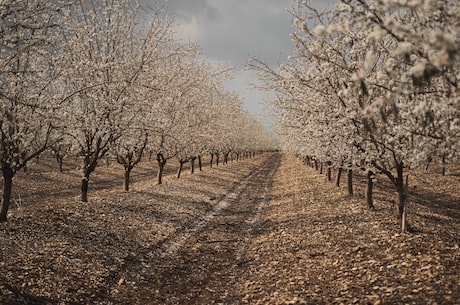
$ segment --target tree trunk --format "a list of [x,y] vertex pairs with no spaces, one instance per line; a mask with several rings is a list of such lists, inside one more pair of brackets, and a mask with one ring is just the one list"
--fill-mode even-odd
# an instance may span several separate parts
[[194,174],[195,170],[195,163],[196,157],[192,157],[190,160],[190,164],[191,162],[190,166],[191,174]]
[[319,167],[318,164],[318,162],[315,158],[314,163],[315,168],[318,172]]
[[327,180],[330,181],[332,180],[331,167],[331,162],[327,162]]
[[443,156],[442,159],[442,176],[445,176],[446,174],[446,163],[445,156]]
[[8,221],[7,220],[7,214],[9,209],[11,197],[13,181],[14,173],[12,169],[8,166],[4,166],[2,169],[3,175],[3,190],[2,203],[0,211],[0,223]]
[[367,182],[366,197],[366,202],[369,209],[374,209],[373,200],[373,178],[374,174],[372,171],[368,171],[367,176]]
[[230,152],[226,153],[224,155],[224,162],[222,163],[227,164],[228,164],[228,160]]
[[159,168],[157,176],[157,184],[160,185],[162,184],[162,179],[164,171],[164,169],[166,162],[159,162]]
[[211,159],[210,157],[210,167],[212,168],[213,167],[213,163],[214,155],[212,152],[210,155]]
[[177,176],[178,180],[180,178],[183,166],[184,163],[185,165],[185,161],[179,160],[179,167],[177,172]]
[[125,192],[129,192],[130,173],[131,169],[127,168],[125,169],[124,178],[124,188]]
[[84,203],[88,202],[88,198],[87,193],[88,195],[89,181],[89,176],[86,176],[82,178],[81,185],[81,199]]
[[353,170],[350,168],[348,171],[348,193],[349,195],[353,195]]
[[401,162],[397,164],[396,192],[396,197],[397,197],[395,201],[397,205],[397,217],[401,225],[401,229],[402,233],[407,232],[408,225],[406,219],[406,211],[405,207],[406,197],[406,189],[404,183],[403,170],[404,172],[404,166],[402,162]]
[[165,163],[161,163],[160,162],[159,167],[157,178],[157,183],[158,185],[162,184],[162,180],[163,174]]
[[322,176],[323,172],[323,162],[320,162],[320,173]]
[[425,167],[425,171],[428,171],[430,165],[433,159],[430,155],[427,159],[427,162]]
[[166,166],[167,160],[161,153],[157,153],[157,160],[159,167],[157,178],[157,183],[158,185],[162,184],[162,180],[165,164]]
[[60,173],[63,173],[63,158],[64,157],[60,156],[58,158],[59,169]]
[[342,171],[342,167],[339,167],[337,170],[336,185],[338,187],[340,187],[340,182],[341,176],[343,169]]
[[94,171],[97,165],[98,157],[97,157],[99,153],[95,153],[97,154],[91,159],[89,156],[85,156],[83,164],[84,171],[83,172],[83,176],[81,184],[81,194],[82,202],[88,202],[88,198],[87,195],[88,191],[90,174]]
[[201,156],[198,156],[198,161],[199,171],[202,171],[202,160]]
[[219,165],[220,154],[218,153],[216,153],[216,166],[220,166]]

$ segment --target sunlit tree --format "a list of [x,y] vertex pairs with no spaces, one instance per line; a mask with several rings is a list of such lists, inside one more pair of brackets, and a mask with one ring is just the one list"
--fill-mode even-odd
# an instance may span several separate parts
[[407,229],[405,218],[405,202],[408,177],[404,170],[409,166],[415,168],[428,157],[438,153],[435,147],[439,147],[443,158],[458,158],[459,115],[458,90],[458,20],[459,4],[448,1],[361,1],[342,1],[335,11],[317,12],[308,1],[299,1],[295,12],[295,31],[292,35],[297,54],[275,71],[256,58],[250,64],[259,71],[268,88],[276,90],[277,96],[274,104],[280,114],[279,132],[281,136],[284,149],[293,153],[316,159],[338,168],[355,164],[366,170],[368,174],[367,204],[372,207],[372,183],[376,173],[385,174],[395,186],[397,213],[403,232]]
[[29,161],[39,155],[55,142],[53,135],[59,118],[55,113],[63,96],[57,86],[58,80],[61,74],[61,64],[58,60],[56,55],[59,51],[59,44],[54,38],[62,29],[62,16],[60,12],[67,9],[53,2],[37,0],[38,1],[0,1],[0,63],[1,67],[0,74],[1,81],[0,94],[0,161],[3,177],[3,194],[0,215],[0,222],[6,221],[11,197],[13,178],[18,171],[26,166]]
[[[90,175],[95,170],[98,163],[120,139],[139,113],[131,110],[134,106],[138,110],[135,91],[146,67],[163,55],[162,51],[171,41],[170,22],[161,8],[155,8],[149,14],[149,20],[140,19],[141,13],[139,4],[134,1],[115,0],[109,1],[79,1],[78,5],[69,15],[66,27],[64,51],[68,66],[66,86],[69,92],[74,92],[66,105],[66,128],[67,136],[72,138],[78,148],[78,153],[83,157],[81,191],[82,202],[86,202]],[[120,148],[125,146],[120,144]]]

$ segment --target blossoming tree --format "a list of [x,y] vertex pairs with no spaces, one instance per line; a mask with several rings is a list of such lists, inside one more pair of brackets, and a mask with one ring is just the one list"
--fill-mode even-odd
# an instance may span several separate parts
[[109,151],[122,136],[124,132],[139,113],[130,110],[135,106],[135,90],[146,66],[163,55],[161,51],[170,41],[170,22],[161,8],[154,8],[153,18],[140,24],[140,6],[132,1],[115,0],[107,2],[83,1],[68,16],[64,48],[68,66],[66,86],[69,92],[74,92],[67,102],[66,109],[67,122],[66,127],[67,137],[71,137],[78,147],[79,154],[83,157],[81,190],[82,201],[86,203],[90,175],[95,170],[98,163]]
[[298,1],[295,23],[296,30],[292,37],[297,55],[275,72],[261,61],[253,60],[251,65],[260,72],[268,87],[275,89],[278,93],[275,105],[280,113],[281,121],[279,129],[286,150],[318,159],[340,168],[344,163],[358,165],[367,170],[369,179],[368,204],[372,208],[371,194],[373,173],[381,173],[387,176],[393,184],[396,192],[397,214],[403,231],[408,230],[405,218],[405,202],[408,177],[403,171],[409,166],[415,168],[429,156],[437,155],[435,147],[441,147],[442,158],[458,158],[459,117],[458,94],[458,59],[459,55],[458,26],[459,4],[446,1],[347,1],[343,0],[335,11],[320,13],[310,6],[309,1]]
[[0,222],[6,221],[12,192],[13,178],[18,171],[26,166],[29,161],[36,157],[53,144],[55,140],[53,136],[59,117],[54,114],[63,96],[56,88],[61,71],[60,65],[56,57],[59,47],[53,37],[62,30],[61,26],[62,20],[59,10],[65,8],[51,2],[39,1],[1,1],[0,6],[0,63],[1,67],[0,74],[1,83],[0,92],[0,164],[3,176],[3,193],[0,212]]

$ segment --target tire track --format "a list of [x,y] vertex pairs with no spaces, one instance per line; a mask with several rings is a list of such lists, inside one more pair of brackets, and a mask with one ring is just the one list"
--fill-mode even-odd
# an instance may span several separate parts
[[272,179],[280,163],[280,158],[279,154],[274,154],[257,169],[244,179],[216,204],[213,210],[208,213],[201,219],[196,221],[190,229],[164,244],[161,250],[162,268],[156,279],[158,287],[154,304],[233,304],[241,302],[241,289],[239,280],[246,267],[246,256],[254,231],[260,219],[267,201],[267,196],[271,187]]
[[[250,187],[263,187],[265,194],[261,199],[263,199],[258,207],[256,217],[250,221],[254,224],[260,217],[260,213],[265,203],[265,195],[268,191],[268,183],[273,176],[278,166],[273,166],[273,164],[279,164],[279,155],[274,155],[262,164],[263,165],[240,182],[214,206],[214,208],[203,217],[192,224],[191,228],[162,244],[157,253],[163,258],[176,255],[179,250],[187,241],[190,237],[206,228],[221,211],[238,202],[239,199],[242,193]],[[267,178],[262,186],[254,185],[255,177],[263,173]]]

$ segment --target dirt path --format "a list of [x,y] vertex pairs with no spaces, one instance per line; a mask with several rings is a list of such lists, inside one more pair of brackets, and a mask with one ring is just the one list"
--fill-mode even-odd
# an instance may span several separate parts
[[254,226],[260,220],[260,216],[266,202],[266,197],[271,185],[273,176],[279,165],[280,155],[276,154],[264,162],[261,166],[240,182],[218,202],[214,206],[205,216],[195,221],[189,228],[177,233],[165,241],[152,259],[155,263],[151,264],[152,268],[141,270],[143,281],[137,288],[123,291],[123,298],[137,304],[238,304],[242,298],[239,278],[247,262],[246,253]]

